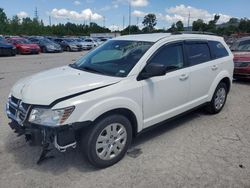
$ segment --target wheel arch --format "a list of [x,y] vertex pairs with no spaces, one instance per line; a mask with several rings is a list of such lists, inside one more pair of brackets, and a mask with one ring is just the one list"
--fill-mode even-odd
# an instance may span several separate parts
[[126,108],[118,108],[111,110],[104,113],[95,119],[94,122],[96,122],[110,115],[117,114],[125,116],[130,122],[132,126],[132,130],[133,136],[134,138],[137,134],[138,130],[138,122],[135,114],[130,110]]
[[232,83],[232,78],[229,73],[230,72],[224,71],[223,71],[219,74],[218,74],[216,78],[212,84],[210,88],[209,93],[208,101],[211,101],[212,98],[215,90],[218,85],[220,82],[224,82],[226,85],[228,90],[226,91],[228,92],[230,91]]

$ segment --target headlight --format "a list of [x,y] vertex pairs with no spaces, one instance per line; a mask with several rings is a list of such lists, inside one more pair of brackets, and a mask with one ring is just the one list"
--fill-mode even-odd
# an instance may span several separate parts
[[46,46],[50,49],[53,49],[56,48],[52,45],[51,45]]
[[63,124],[68,118],[71,115],[75,108],[76,107],[73,106],[69,107],[61,109],[57,109],[53,110],[53,109],[40,108],[36,108],[32,109],[32,110],[29,117],[29,122],[32,123],[42,125],[50,126],[54,126],[63,125]]

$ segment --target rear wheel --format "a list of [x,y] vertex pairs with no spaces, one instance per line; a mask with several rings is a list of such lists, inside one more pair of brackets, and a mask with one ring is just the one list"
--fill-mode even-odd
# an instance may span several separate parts
[[220,112],[223,108],[226,102],[227,97],[227,93],[228,93],[226,84],[224,82],[220,82],[217,87],[215,91],[212,99],[208,105],[207,107],[207,111],[212,114],[215,114]]
[[112,115],[104,118],[97,122],[94,127],[89,133],[86,137],[82,138],[82,150],[85,154],[89,162],[96,167],[100,168],[104,168],[112,165],[116,163],[121,160],[124,156],[132,140],[132,130],[130,121],[126,117],[116,114],[118,115]]

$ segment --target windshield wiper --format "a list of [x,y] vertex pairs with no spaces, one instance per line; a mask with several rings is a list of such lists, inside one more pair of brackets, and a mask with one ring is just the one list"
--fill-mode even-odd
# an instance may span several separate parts
[[93,68],[85,66],[86,67],[79,67],[80,70],[85,70],[91,72],[102,74],[106,74],[105,75],[107,74],[102,71],[98,70],[97,70]]

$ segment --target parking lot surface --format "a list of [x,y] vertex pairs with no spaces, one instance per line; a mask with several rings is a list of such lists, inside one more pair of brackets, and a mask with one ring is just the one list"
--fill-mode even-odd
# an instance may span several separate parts
[[222,112],[217,115],[208,115],[202,110],[195,111],[159,127],[153,129],[139,136],[134,142],[132,148],[139,150],[138,156],[135,149],[135,155],[126,155],[124,159],[115,165],[106,169],[99,170],[92,167],[83,159],[79,149],[67,151],[66,153],[61,153],[53,151],[55,158],[44,162],[40,166],[36,165],[40,152],[41,148],[29,146],[25,141],[24,137],[17,137],[9,127],[8,120],[5,115],[4,108],[5,103],[10,90],[14,83],[20,79],[40,71],[55,67],[69,64],[81,56],[84,52],[78,52],[72,53],[67,52],[58,54],[20,55],[13,57],[0,57],[0,171],[0,188],[25,187],[80,187],[84,188],[95,187],[107,187],[111,188],[124,187],[147,187],[151,188],[160,187],[250,187],[250,82],[234,82],[232,89],[228,97],[228,100]]

